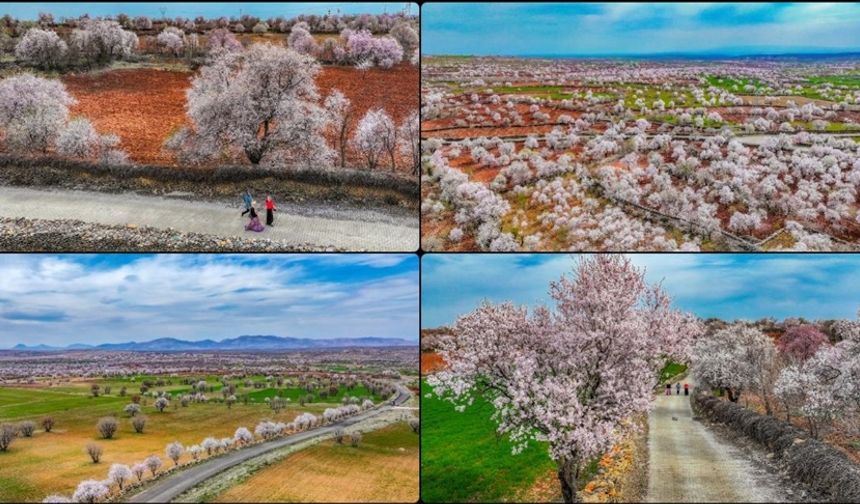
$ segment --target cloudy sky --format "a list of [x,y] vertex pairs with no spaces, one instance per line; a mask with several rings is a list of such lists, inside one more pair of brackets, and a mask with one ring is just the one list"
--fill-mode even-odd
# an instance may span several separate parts
[[279,16],[290,17],[302,14],[322,14],[339,12],[343,14],[397,12],[409,7],[413,15],[417,15],[418,11],[417,5],[404,2],[375,3],[339,2],[324,3],[274,2],[247,3],[243,2],[132,2],[125,3],[101,2],[88,3],[40,2],[0,2],[0,14],[9,14],[20,19],[35,19],[39,12],[50,12],[55,18],[66,17],[76,17],[82,14],[89,14],[93,16],[103,16],[124,13],[132,16],[145,15],[152,17],[161,17],[161,8],[165,8],[165,15],[169,17],[183,16],[192,18],[201,15],[207,17],[253,15],[264,18]]
[[[791,316],[801,316],[809,319],[828,318],[855,318],[860,304],[860,255],[832,254],[631,254],[632,261],[638,266],[646,268],[646,277],[651,282],[661,282],[677,306],[705,318],[711,317],[756,319],[769,316],[779,319]],[[471,311],[484,299],[495,302],[510,301],[531,306],[550,303],[548,283],[571,271],[577,256],[560,254],[494,254],[484,255],[470,254],[440,255],[424,255],[422,266],[422,328],[432,328],[452,323],[458,315]]]
[[573,4],[509,3],[428,3],[422,8],[422,51],[427,54],[517,55],[622,55],[676,52],[724,52],[732,54],[802,52],[860,49],[860,3],[650,3],[589,3]]
[[0,255],[0,348],[8,348],[18,343],[60,345],[75,343],[95,344],[108,342],[144,341],[166,336],[190,340],[227,338],[248,334],[263,334],[316,338],[379,336],[418,340],[418,262],[415,254],[357,255],[271,255],[182,255],[57,255],[27,254],[21,255]]

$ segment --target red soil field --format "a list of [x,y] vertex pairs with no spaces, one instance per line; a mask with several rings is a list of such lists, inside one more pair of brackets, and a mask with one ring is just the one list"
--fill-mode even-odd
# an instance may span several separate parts
[[421,371],[422,375],[427,375],[439,370],[444,369],[445,363],[441,356],[434,352],[421,352]]
[[128,69],[78,75],[68,75],[63,78],[68,90],[79,101],[72,109],[72,114],[84,116],[91,120],[99,133],[115,133],[121,138],[121,146],[135,162],[150,164],[173,164],[174,160],[171,154],[163,152],[162,145],[166,138],[185,122],[185,91],[190,85],[191,73],[148,69]]
[[[153,69],[121,69],[110,71],[78,75],[70,74],[63,77],[63,82],[78,102],[72,109],[72,114],[88,117],[100,133],[116,133],[120,138],[122,147],[136,163],[176,165],[173,155],[162,150],[163,142],[187,120],[185,114],[186,92],[194,73]],[[390,70],[375,69],[360,71],[350,67],[323,67],[317,78],[321,100],[333,89],[339,89],[353,102],[355,124],[369,108],[382,107],[399,123],[411,112],[418,109],[419,72],[417,66],[406,63]],[[350,161],[357,162],[356,156],[348,155]]]

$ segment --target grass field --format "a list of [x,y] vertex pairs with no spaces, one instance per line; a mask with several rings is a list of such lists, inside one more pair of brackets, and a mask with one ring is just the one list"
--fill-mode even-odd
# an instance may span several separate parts
[[735,94],[743,94],[745,85],[751,85],[755,87],[756,91],[768,87],[767,84],[756,79],[723,77],[719,76],[706,76],[707,85],[726,90]]
[[[290,388],[277,389],[273,388],[252,391],[248,393],[250,400],[259,402],[272,397],[278,396],[289,399],[294,402],[298,402],[300,397],[308,395],[307,391],[303,389],[294,387]],[[369,397],[375,402],[379,402],[382,398],[376,394],[372,394],[367,388],[361,385],[358,385],[351,390],[348,390],[344,387],[340,387],[337,394],[326,398],[320,398],[318,391],[314,393],[314,402],[341,402],[344,396],[356,397],[360,398]]]
[[[32,438],[17,438],[6,453],[0,453],[0,502],[39,501],[52,492],[70,495],[79,481],[90,478],[104,479],[111,463],[133,464],[154,453],[165,460],[165,468],[173,464],[165,458],[164,451],[167,442],[178,441],[187,446],[199,443],[207,436],[231,437],[238,426],[245,426],[252,430],[259,421],[266,419],[288,422],[301,412],[308,411],[318,414],[333,403],[313,403],[303,407],[293,403],[277,415],[262,402],[238,403],[229,410],[224,403],[193,403],[186,407],[179,406],[178,401],[172,401],[168,409],[160,414],[153,406],[153,398],[144,398],[142,409],[148,421],[144,434],[136,434],[127,415],[122,413],[122,408],[131,401],[129,397],[118,397],[119,385],[125,381],[111,380],[112,394],[95,398],[89,395],[90,382],[65,383],[49,388],[26,387],[22,388],[0,387],[0,422],[15,422],[28,419],[38,422],[46,413],[54,417],[56,424],[52,433],[45,433],[39,428]],[[95,427],[99,418],[114,413],[119,419],[119,430],[112,440],[102,440]],[[85,445],[93,441],[103,447],[104,453],[100,464],[93,464],[85,453]],[[190,386],[178,384],[174,377],[174,385],[155,388],[161,390],[187,390]],[[139,377],[135,382],[128,381],[128,394],[137,393],[141,381]]]
[[495,94],[513,94],[530,95],[543,98],[548,98],[554,100],[561,100],[573,98],[573,94],[567,92],[563,92],[563,86],[496,86],[492,87]]
[[687,370],[687,365],[669,361],[664,367],[661,372],[660,376],[662,381],[668,380],[677,375]]
[[243,482],[217,497],[216,502],[411,502],[418,501],[419,464],[418,436],[403,422],[376,431],[365,433],[360,447],[355,448],[347,444],[339,445],[332,441],[327,441],[294,454],[275,464],[259,471]]
[[479,399],[462,413],[456,412],[451,404],[426,395],[433,390],[422,381],[422,436],[422,499],[426,502],[482,502],[528,500],[526,494],[536,481],[555,471],[555,465],[549,457],[546,443],[533,443],[519,455],[512,456],[510,440],[497,437],[495,424],[490,418],[493,408],[487,401]]

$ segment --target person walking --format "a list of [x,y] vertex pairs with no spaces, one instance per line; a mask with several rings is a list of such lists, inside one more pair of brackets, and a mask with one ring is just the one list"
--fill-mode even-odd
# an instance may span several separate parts
[[666,390],[665,395],[670,396],[671,394],[671,384],[667,383],[666,386]]
[[675,387],[676,391],[676,395],[680,395],[680,392],[681,386],[680,382],[677,382]]
[[686,382],[684,385],[684,390],[685,396],[688,396],[689,394],[689,386]]
[[242,196],[244,204],[244,210],[240,215],[243,216],[248,213],[252,210],[252,205],[253,199],[249,189],[246,189]]
[[274,215],[274,211],[277,211],[277,209],[271,195],[267,195],[266,200],[266,212],[267,210],[266,225],[269,226],[273,226]]

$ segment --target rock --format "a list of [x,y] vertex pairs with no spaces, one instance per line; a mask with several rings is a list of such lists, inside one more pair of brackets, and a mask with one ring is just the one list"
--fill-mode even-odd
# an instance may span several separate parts
[[75,220],[52,220],[16,218],[0,218],[0,250],[14,252],[51,251],[124,252],[144,251],[149,252],[192,251],[198,252],[253,251],[287,252],[296,251],[342,251],[336,248],[308,244],[292,245],[282,241],[245,238],[231,238],[191,233],[185,233],[172,229],[163,230],[134,224],[111,226],[98,225]]

